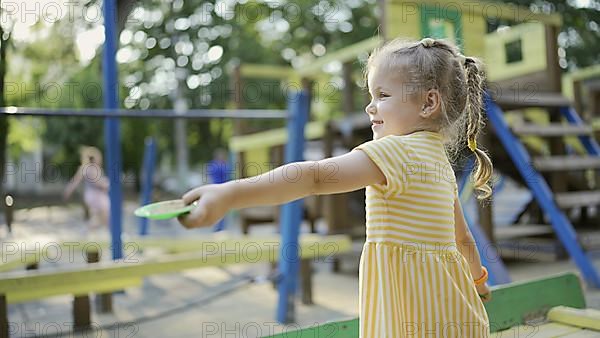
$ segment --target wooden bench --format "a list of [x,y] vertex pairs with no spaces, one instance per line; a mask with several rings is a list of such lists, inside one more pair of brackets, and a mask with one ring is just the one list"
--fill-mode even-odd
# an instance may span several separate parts
[[[280,240],[278,236],[256,238],[247,236],[234,238],[222,238],[219,234],[201,239],[187,239],[183,240],[167,239],[151,239],[134,242],[139,248],[154,247],[161,247],[171,254],[138,262],[127,261],[91,263],[81,267],[65,267],[49,271],[37,270],[8,272],[0,276],[0,337],[8,337],[9,324],[7,306],[11,304],[20,303],[60,295],[74,295],[74,329],[87,329],[91,325],[88,295],[92,293],[109,293],[127,288],[140,286],[144,277],[158,274],[179,272],[184,270],[212,266],[224,266],[233,264],[266,262],[279,260]],[[351,242],[347,236],[323,236],[307,234],[299,237],[299,256],[301,260],[302,301],[308,304],[312,303],[311,268],[310,263],[312,259],[331,256],[350,250]],[[92,246],[101,247],[106,244]],[[224,256],[222,250],[227,250]]]
[[[492,287],[493,299],[485,305],[490,321],[490,329],[492,333],[496,332],[503,337],[522,337],[531,336],[556,337],[569,334],[569,337],[592,337],[600,336],[600,310],[585,309],[585,300],[580,280],[578,276],[572,273],[564,273],[558,275],[522,282],[516,282]],[[322,337],[341,338],[354,338],[359,337],[359,322],[357,318],[325,323],[317,326],[313,325],[309,328],[274,335],[270,338],[283,338],[287,337],[308,338]]]

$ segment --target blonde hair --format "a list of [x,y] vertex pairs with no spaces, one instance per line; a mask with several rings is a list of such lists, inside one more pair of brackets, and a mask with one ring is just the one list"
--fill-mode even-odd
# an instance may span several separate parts
[[98,148],[91,146],[81,146],[80,149],[80,154],[81,164],[84,165],[89,165],[87,164],[93,163],[97,164],[101,166],[102,164],[102,154]]
[[473,172],[473,178],[475,189],[479,192],[478,199],[482,200],[491,196],[492,190],[489,184],[493,171],[493,165],[487,153],[477,145],[476,141],[479,134],[485,125],[482,101],[485,77],[482,62],[476,58],[463,56],[454,44],[445,40],[426,38],[420,41],[410,41],[399,39],[393,40],[375,49],[368,59],[365,71],[365,78],[374,67],[384,67],[391,72],[402,72],[410,97],[431,89],[437,89],[441,97],[441,114],[435,121],[435,126],[419,126],[421,127],[436,127],[444,137],[449,157],[453,161],[466,144],[477,158],[477,164]]

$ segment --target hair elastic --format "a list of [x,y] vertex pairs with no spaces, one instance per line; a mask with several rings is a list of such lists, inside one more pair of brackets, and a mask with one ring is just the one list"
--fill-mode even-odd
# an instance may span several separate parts
[[477,141],[474,139],[469,139],[468,142],[468,148],[474,153],[477,148]]
[[435,42],[435,40],[431,38],[425,38],[420,41],[420,42],[424,47],[428,48],[433,46]]

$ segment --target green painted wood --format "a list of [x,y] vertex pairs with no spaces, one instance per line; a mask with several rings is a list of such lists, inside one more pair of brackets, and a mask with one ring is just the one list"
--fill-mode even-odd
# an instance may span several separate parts
[[359,327],[359,323],[358,318],[336,322],[331,322],[303,329],[302,330],[286,331],[282,333],[271,336],[269,338],[344,338],[354,338],[358,337]]
[[585,308],[585,300],[579,278],[573,273],[562,274],[530,281],[518,282],[492,287],[493,299],[485,305],[490,321],[491,332],[495,332],[526,323],[528,321],[543,318],[552,307],[563,305],[578,308]]
[[[545,317],[550,308],[561,305],[577,308],[585,308],[585,301],[579,278],[574,273],[566,273],[528,281],[511,283],[492,287],[493,300],[485,304],[490,321],[490,329],[492,333],[504,330],[503,333],[511,333],[506,337],[526,337],[535,332],[535,338],[548,337],[559,337],[551,334],[559,332],[566,334],[578,332],[582,329],[556,323],[550,323],[536,326],[524,325],[527,321]],[[321,325],[271,336],[271,338],[296,337],[316,338],[321,337],[350,338],[358,337],[359,324],[357,318],[338,322],[331,322]]]

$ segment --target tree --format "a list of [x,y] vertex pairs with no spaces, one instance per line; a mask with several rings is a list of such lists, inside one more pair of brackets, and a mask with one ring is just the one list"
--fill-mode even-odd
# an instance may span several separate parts
[[[0,23],[0,107],[5,107],[5,101],[4,97],[6,68],[7,63],[6,59],[7,51],[10,41],[10,31],[5,31],[3,26]],[[3,197],[3,186],[6,163],[6,149],[8,130],[8,119],[6,115],[0,115],[0,197]],[[3,9],[0,6],[0,17]]]

